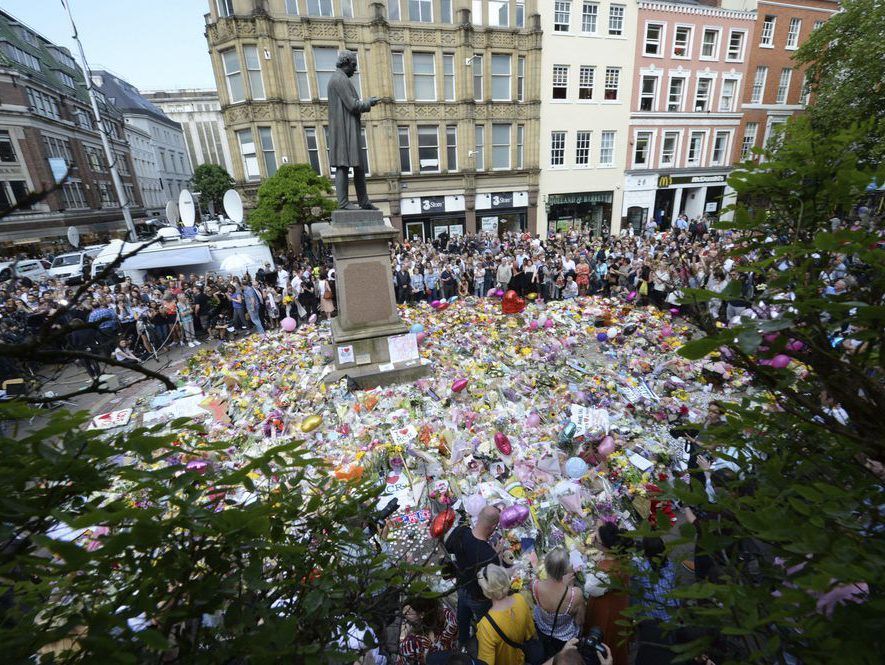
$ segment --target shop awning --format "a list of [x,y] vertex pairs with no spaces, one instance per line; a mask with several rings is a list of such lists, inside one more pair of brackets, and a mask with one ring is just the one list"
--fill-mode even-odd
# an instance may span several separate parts
[[122,266],[123,270],[160,268],[208,263],[212,261],[210,250],[205,247],[188,247],[171,249],[160,251],[147,252],[133,256],[125,261]]
[[612,191],[604,191],[602,192],[590,192],[559,194],[550,194],[547,198],[547,204],[551,206],[556,205],[569,205],[589,203],[612,203]]

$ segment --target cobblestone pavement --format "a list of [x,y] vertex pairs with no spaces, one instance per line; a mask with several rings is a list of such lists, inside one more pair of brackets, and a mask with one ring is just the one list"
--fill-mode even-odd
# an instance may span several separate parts
[[[115,376],[119,383],[120,388],[111,393],[89,393],[72,398],[63,404],[56,405],[52,408],[67,408],[72,411],[87,411],[91,416],[109,411],[126,408],[135,402],[140,396],[153,393],[163,389],[162,384],[154,379],[135,382],[144,377],[135,371],[118,367],[108,367],[106,372]],[[202,346],[191,348],[184,346],[172,346],[160,353],[158,359],[150,358],[142,364],[146,368],[161,373],[175,381],[177,372],[193,354],[202,349],[213,348],[220,343],[215,340],[202,340]],[[44,391],[51,391],[57,395],[73,392],[89,383],[89,378],[84,368],[78,363],[69,363],[55,379],[45,385]],[[39,427],[46,419],[39,416],[28,422],[19,424],[26,431]]]

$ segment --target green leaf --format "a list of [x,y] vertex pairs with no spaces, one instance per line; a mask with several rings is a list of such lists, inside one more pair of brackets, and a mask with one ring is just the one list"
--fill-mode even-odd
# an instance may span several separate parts
[[678,349],[679,355],[691,360],[699,359],[718,349],[722,346],[722,341],[716,337],[705,337],[688,342]]
[[157,651],[164,651],[170,649],[168,640],[158,631],[154,629],[146,629],[136,633],[137,638],[146,644],[150,649]]

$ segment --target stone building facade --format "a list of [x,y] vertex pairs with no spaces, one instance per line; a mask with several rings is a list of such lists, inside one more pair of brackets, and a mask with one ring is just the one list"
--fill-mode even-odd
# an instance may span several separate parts
[[154,172],[141,184],[144,199],[152,197],[156,184],[159,184],[161,203],[148,208],[147,212],[153,216],[163,215],[167,201],[177,202],[181,191],[187,189],[194,172],[188,156],[182,127],[168,117],[157,107],[147,99],[130,83],[108,71],[95,70],[90,73],[93,83],[117,109],[123,113],[126,126],[147,134],[150,138],[150,146],[154,154]]
[[354,82],[363,97],[378,96],[383,100],[364,117],[364,143],[369,165],[369,197],[404,235],[430,238],[445,232],[453,235],[480,230],[537,230],[541,33],[536,0],[385,0],[210,0],[205,29],[233,160],[233,176],[249,194],[282,163],[309,163],[319,172],[330,176],[325,133],[327,122],[326,85],[339,50],[355,51],[360,67]]
[[622,183],[627,159],[628,125],[635,53],[637,4],[635,0],[553,0],[542,3],[541,18],[543,37],[541,99],[541,198],[543,205],[539,211],[544,229],[561,231],[572,228],[591,230],[597,233],[617,232],[621,225]]

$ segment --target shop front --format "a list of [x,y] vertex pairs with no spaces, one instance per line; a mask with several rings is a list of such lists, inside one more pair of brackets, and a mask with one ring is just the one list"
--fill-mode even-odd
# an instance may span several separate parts
[[448,196],[432,196],[403,198],[400,202],[404,238],[411,240],[417,239],[428,241],[438,238],[445,233],[450,237],[464,235],[466,228],[465,203],[463,195],[450,195]]
[[690,219],[698,218],[705,215],[716,219],[722,208],[722,202],[726,189],[727,172],[719,173],[689,174],[659,174],[657,181],[657,190],[655,198],[655,218],[660,227],[666,228],[677,215],[684,214]]
[[627,174],[625,177],[622,215],[626,224],[625,228],[632,228],[634,233],[640,233],[650,218],[654,217],[655,207],[657,173],[648,172],[633,174]]
[[499,236],[507,232],[523,232],[527,230],[528,204],[528,192],[510,192],[477,193],[476,198],[476,214],[478,231],[495,234]]
[[705,215],[711,218],[718,218],[723,206],[723,198],[733,191],[725,184],[729,173],[721,171],[700,173],[660,173],[650,172],[627,174],[625,181],[624,201],[622,214],[635,232],[639,232],[650,219],[654,218],[659,229],[668,229],[677,216],[684,213],[690,220]]
[[567,231],[573,229],[584,232],[591,232],[594,236],[608,235],[611,230],[613,191],[597,191],[575,193],[549,194],[545,199],[545,204],[549,229],[558,232]]

